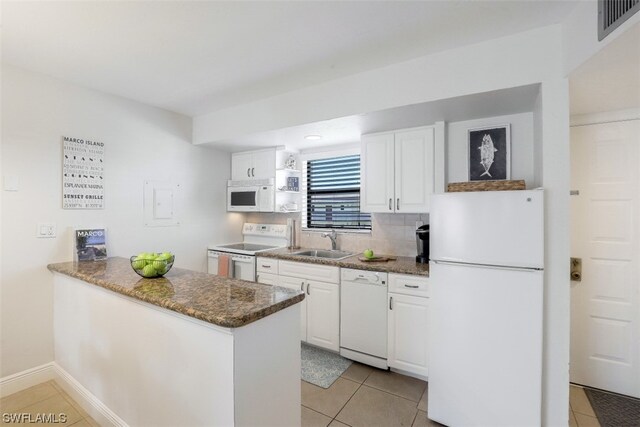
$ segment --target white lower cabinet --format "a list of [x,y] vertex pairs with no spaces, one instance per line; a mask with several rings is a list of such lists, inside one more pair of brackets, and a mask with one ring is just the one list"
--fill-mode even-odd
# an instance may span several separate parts
[[429,298],[393,293],[388,293],[388,366],[426,378],[428,374],[427,364],[428,348],[428,316]]
[[339,331],[340,299],[339,285],[317,281],[307,280],[307,337],[306,341],[310,344],[339,352]]
[[[286,287],[292,289],[301,290],[306,292],[306,284],[304,279],[292,277],[282,276],[278,276],[278,286]],[[301,309],[300,311],[301,315],[300,323],[301,341],[307,342],[307,319],[308,296],[305,296],[305,299],[300,303]]]
[[257,275],[257,281],[261,283],[280,286],[305,292],[305,298],[301,303],[301,320],[300,325],[301,341],[337,352],[339,348],[340,315],[339,268],[317,264],[268,259],[262,257],[258,258]]

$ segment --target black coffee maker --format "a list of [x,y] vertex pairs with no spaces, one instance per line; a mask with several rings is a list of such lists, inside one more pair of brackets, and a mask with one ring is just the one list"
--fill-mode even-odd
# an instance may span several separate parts
[[416,231],[417,254],[416,259],[417,263],[429,263],[429,224],[426,224],[419,227]]

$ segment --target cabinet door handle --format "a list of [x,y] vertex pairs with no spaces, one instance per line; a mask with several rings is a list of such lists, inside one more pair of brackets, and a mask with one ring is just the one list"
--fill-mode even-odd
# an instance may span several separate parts
[[306,287],[307,295],[310,295],[310,285],[311,284],[307,283],[307,289]]
[[389,198],[389,210],[391,211],[393,209],[392,206],[392,198]]
[[264,268],[268,269],[271,268],[271,267],[272,266],[268,265],[261,264],[261,267]]
[[250,177],[250,168],[248,168],[247,171],[247,176]]
[[255,177],[254,170],[254,168],[251,168],[251,171],[252,177]]
[[305,292],[304,291],[304,281],[302,281],[301,284],[301,291]]
[[389,310],[393,310],[392,301],[393,303],[393,297],[390,297],[389,300]]
[[404,286],[408,288],[416,289],[419,288],[419,285],[411,285],[405,284]]
[[399,207],[400,201],[399,197],[398,199],[397,197],[396,206],[396,210],[399,211],[400,209],[400,205]]

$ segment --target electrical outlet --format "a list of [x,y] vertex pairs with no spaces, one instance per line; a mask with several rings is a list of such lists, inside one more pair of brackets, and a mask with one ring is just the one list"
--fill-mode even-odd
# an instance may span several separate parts
[[56,224],[54,223],[38,223],[37,226],[36,237],[39,238],[55,238],[56,236]]

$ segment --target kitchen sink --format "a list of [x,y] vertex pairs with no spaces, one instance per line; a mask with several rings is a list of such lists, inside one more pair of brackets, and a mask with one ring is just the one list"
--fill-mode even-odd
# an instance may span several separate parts
[[324,250],[314,249],[312,250],[305,250],[293,253],[291,254],[293,255],[309,257],[320,258],[333,259],[338,260],[346,258],[353,255],[353,253],[343,251],[335,250]]

